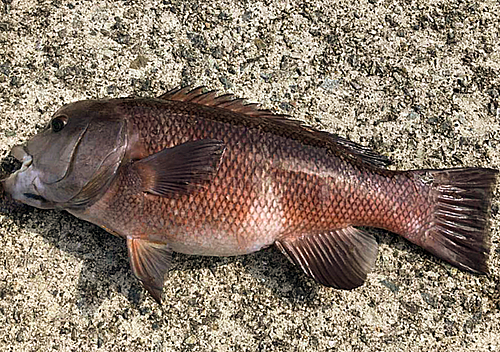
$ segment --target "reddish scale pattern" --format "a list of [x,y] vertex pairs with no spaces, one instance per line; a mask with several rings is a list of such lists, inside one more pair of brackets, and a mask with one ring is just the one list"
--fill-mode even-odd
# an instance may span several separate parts
[[[402,234],[411,235],[415,228],[428,220],[432,210],[426,199],[424,187],[416,193],[414,180],[410,179],[408,173],[387,171],[353,164],[340,158],[321,152],[313,148],[294,149],[292,160],[313,160],[311,167],[316,166],[316,170],[298,169],[292,165],[275,171],[276,184],[280,186],[284,204],[283,208],[289,223],[288,233],[293,234],[299,232],[309,233],[341,228],[351,225],[368,226],[383,228]],[[323,175],[333,169],[327,177]]]
[[107,219],[100,221],[101,225],[123,236],[141,236],[171,244],[173,249],[185,253],[215,255],[234,255],[252,252],[269,245],[282,236],[331,230],[351,225],[375,226],[410,236],[412,232],[426,222],[431,211],[427,198],[428,187],[413,180],[411,174],[378,169],[360,162],[354,162],[344,155],[326,147],[314,145],[315,141],[304,140],[293,126],[276,132],[264,120],[260,123],[230,111],[177,101],[170,102],[150,100],[124,100],[120,110],[139,134],[139,148],[143,148],[149,155],[191,140],[214,139],[223,141],[226,147],[217,173],[201,190],[188,194],[160,197],[142,193],[139,179],[125,166],[121,168],[120,175],[109,191],[96,205],[96,209],[106,209]]

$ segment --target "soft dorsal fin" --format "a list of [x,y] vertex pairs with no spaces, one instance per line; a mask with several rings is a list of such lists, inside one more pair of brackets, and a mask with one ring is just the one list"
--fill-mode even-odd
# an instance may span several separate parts
[[274,114],[269,110],[259,109],[259,105],[252,103],[248,104],[244,103],[244,99],[238,98],[231,94],[217,96],[217,90],[208,90],[203,86],[192,89],[188,86],[171,90],[158,97],[158,99],[165,100],[189,102],[212,107],[220,108],[255,118],[265,120],[283,128],[292,128],[312,138],[334,146],[338,151],[349,158],[368,164],[379,167],[386,167],[393,163],[390,159],[377,153],[369,148],[343,138],[337,135],[328,132],[316,130],[305,125],[300,121],[291,119],[289,115]]
[[319,132],[327,134],[329,139],[330,139],[339,146],[342,147],[351,154],[366,163],[379,167],[386,167],[392,164],[392,162],[389,158],[374,151],[370,148],[354,142],[344,138],[337,135],[331,134],[327,132]]

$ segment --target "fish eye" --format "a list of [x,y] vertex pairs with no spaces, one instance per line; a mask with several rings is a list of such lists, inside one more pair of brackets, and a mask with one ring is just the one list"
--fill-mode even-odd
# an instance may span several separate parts
[[56,133],[62,130],[66,124],[67,122],[67,117],[62,115],[52,119],[51,124],[52,131]]

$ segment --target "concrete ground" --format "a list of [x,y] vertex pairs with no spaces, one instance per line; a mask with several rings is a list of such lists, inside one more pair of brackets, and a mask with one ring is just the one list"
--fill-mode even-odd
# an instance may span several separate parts
[[[61,1],[3,0],[0,11],[0,158],[5,157],[12,146],[23,142],[41,128],[61,105],[82,99],[131,96],[154,96],[181,84],[204,85],[247,98],[279,113],[285,113],[319,129],[331,131],[371,147],[393,159],[398,169],[476,166],[500,168],[500,45],[500,5],[498,1],[421,0],[301,1],[167,1]],[[25,209],[0,213],[0,351],[456,351],[496,351],[500,349],[500,236],[499,195],[496,189],[492,212],[492,245],[489,276],[478,276],[459,271],[393,234],[375,231],[380,248],[376,266],[364,286],[350,292],[324,288],[304,276],[274,248],[240,258],[208,258],[174,255],[173,268],[165,285],[165,303],[159,307],[145,292],[130,272],[124,242],[66,213]]]

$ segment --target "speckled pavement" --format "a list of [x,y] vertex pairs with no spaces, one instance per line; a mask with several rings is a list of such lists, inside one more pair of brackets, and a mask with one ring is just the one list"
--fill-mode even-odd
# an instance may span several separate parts
[[[154,96],[181,84],[202,85],[247,98],[279,113],[285,113],[319,129],[331,131],[371,147],[393,159],[398,169],[480,166],[500,168],[500,5],[498,1],[287,1],[243,2],[227,0],[201,1],[52,1],[2,0],[0,11],[0,158],[7,156],[11,147],[26,140],[44,126],[59,106],[81,99],[132,96]],[[0,214],[0,351],[434,351],[500,351],[500,235],[499,194],[497,188],[492,209],[492,246],[489,276],[479,276],[461,272],[393,234],[373,229],[380,246],[377,262],[365,285],[351,292],[323,288],[299,272],[274,247],[245,257],[209,258],[174,255],[173,266],[165,285],[165,302],[159,307],[131,274],[123,241],[66,213],[26,208]]]

